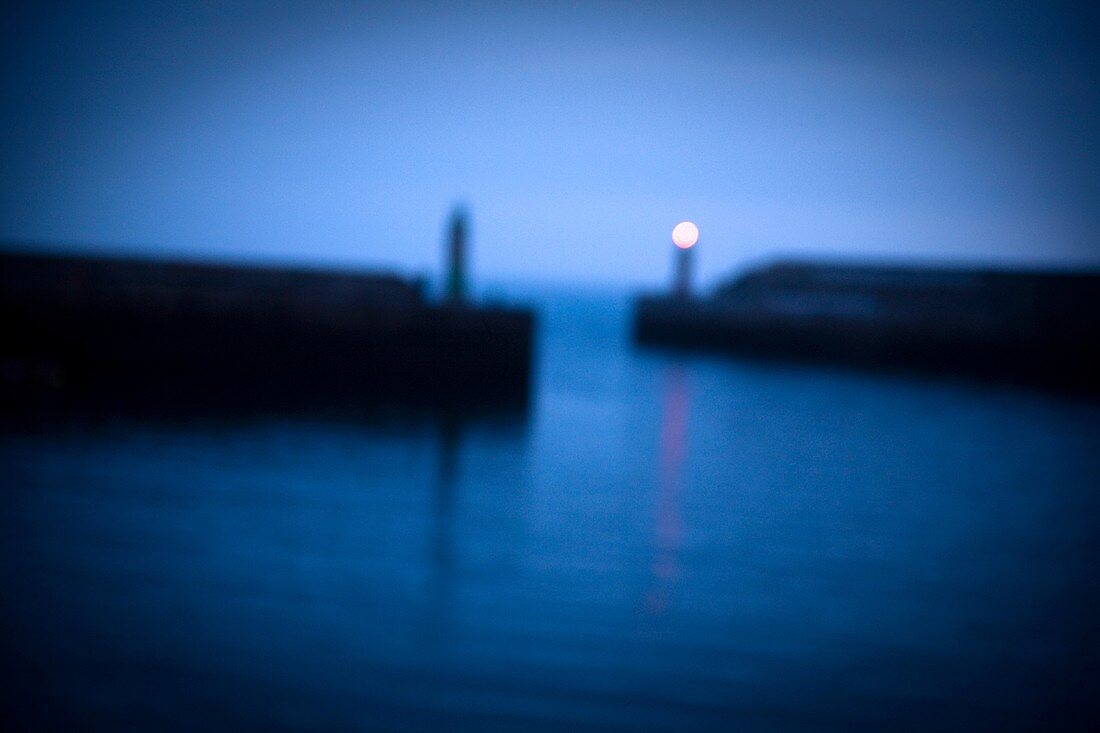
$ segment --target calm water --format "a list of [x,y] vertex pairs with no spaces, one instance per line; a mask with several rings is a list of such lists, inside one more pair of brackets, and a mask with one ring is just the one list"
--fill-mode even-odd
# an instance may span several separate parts
[[29,728],[175,729],[745,730],[1050,728],[1080,723],[1097,688],[1096,560],[1100,552],[1100,407],[1010,388],[632,350],[626,340],[627,300],[616,296],[543,293],[536,398],[527,415],[469,419],[390,415],[361,420],[302,416],[176,419],[84,419],[8,428],[0,438],[0,575],[5,710]]

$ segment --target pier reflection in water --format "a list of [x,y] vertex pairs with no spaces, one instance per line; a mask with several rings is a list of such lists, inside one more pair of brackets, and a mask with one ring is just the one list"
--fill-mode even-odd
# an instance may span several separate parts
[[28,728],[376,730],[609,729],[686,730],[1012,727],[1063,723],[1088,710],[1097,640],[1095,621],[1100,412],[1095,406],[1010,388],[636,351],[627,346],[626,297],[548,292],[541,296],[537,386],[530,413],[503,417],[407,414],[355,419],[301,415],[154,419],[117,417],[7,424],[0,440],[0,574],[5,713]]

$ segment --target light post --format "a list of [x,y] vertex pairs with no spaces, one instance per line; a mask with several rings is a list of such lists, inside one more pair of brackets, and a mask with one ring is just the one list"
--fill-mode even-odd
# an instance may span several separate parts
[[691,297],[691,286],[692,274],[691,270],[692,248],[698,240],[699,231],[696,225],[689,221],[683,221],[674,228],[672,234],[672,239],[676,249],[674,253],[675,260],[674,269],[673,296],[682,299],[687,299]]
[[467,215],[463,208],[457,206],[452,215],[448,229],[447,258],[447,270],[444,291],[445,302],[456,305],[462,304],[466,298],[467,284],[466,265],[466,245]]

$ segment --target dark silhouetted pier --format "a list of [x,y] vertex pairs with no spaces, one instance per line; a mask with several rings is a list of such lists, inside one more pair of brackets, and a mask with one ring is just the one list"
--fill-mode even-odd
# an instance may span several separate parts
[[156,403],[207,401],[265,406],[285,403],[327,401],[338,404],[381,403],[525,404],[529,390],[534,316],[527,310],[457,304],[437,305],[426,300],[423,282],[390,275],[303,269],[30,254],[0,251],[0,385],[7,400],[39,399],[43,396],[149,400]]
[[780,263],[750,272],[719,287],[710,297],[695,299],[671,296],[648,296],[638,299],[634,317],[634,338],[641,344],[721,350],[754,356],[842,363],[881,368],[946,372],[1094,391],[1100,390],[1100,273],[992,270],[934,267],[865,266],[804,263]]

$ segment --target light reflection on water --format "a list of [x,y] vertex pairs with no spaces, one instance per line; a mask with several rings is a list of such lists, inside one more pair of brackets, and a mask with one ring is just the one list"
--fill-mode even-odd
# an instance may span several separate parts
[[686,426],[690,399],[686,371],[681,364],[673,364],[667,370],[664,383],[664,408],[661,428],[659,469],[656,487],[653,575],[654,586],[647,597],[647,607],[655,614],[663,613],[668,605],[670,595],[680,570],[678,554],[683,530],[680,508],[682,487],[682,473],[686,444]]
[[1004,388],[634,351],[627,345],[623,297],[543,293],[537,396],[529,414],[495,417],[400,415],[363,421],[300,416],[89,421],[7,431],[0,440],[0,461],[6,477],[2,511],[3,651],[17,683],[5,692],[5,704],[27,720],[108,728],[470,729],[633,728],[678,730],[966,727],[1064,721],[1095,684],[1088,665],[1097,647],[1092,570],[1097,550],[1100,413],[1095,406]]

